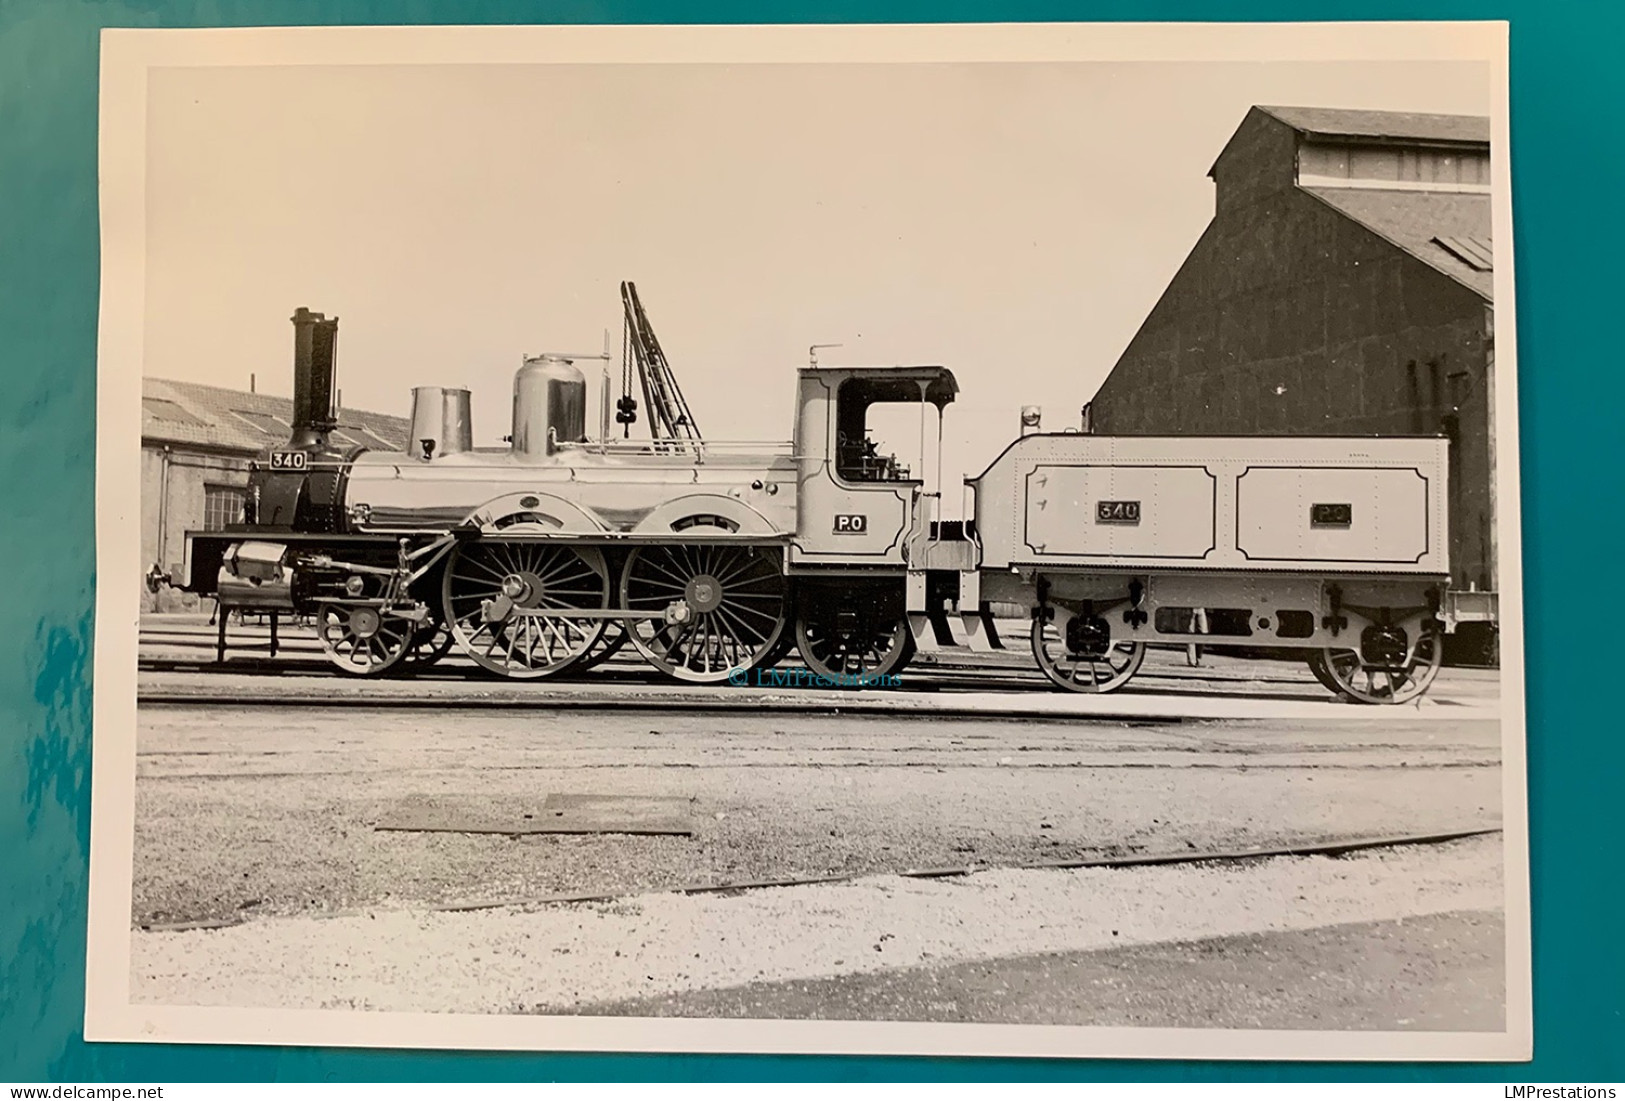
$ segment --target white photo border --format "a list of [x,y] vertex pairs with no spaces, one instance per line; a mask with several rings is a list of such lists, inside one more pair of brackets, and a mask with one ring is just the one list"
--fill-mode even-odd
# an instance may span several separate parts
[[[87,1041],[553,1051],[833,1054],[1263,1060],[1528,1061],[1533,1052],[1516,352],[1509,147],[1507,25],[1503,22],[1370,22],[1282,24],[953,24],[907,25],[395,27],[109,30],[102,32],[99,156],[102,254],[98,363],[96,611],[91,846],[85,1025]],[[1501,633],[1506,1009],[1503,1033],[1279,1031],[867,1022],[547,1017],[162,1006],[131,1003],[130,984],[136,737],[136,659],[140,597],[139,450],[144,318],[147,76],[154,67],[512,64],[1323,61],[1477,61],[1490,66],[1496,343],[1494,407]]]

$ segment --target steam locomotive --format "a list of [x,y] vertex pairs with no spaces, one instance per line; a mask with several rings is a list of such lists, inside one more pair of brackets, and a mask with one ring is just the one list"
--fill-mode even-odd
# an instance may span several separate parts
[[952,644],[955,627],[973,649],[997,647],[990,603],[1029,608],[1035,664],[1058,689],[1100,693],[1123,687],[1141,667],[1148,645],[1227,642],[1297,651],[1329,690],[1361,703],[1394,704],[1419,698],[1439,672],[1443,633],[1454,628],[1445,537],[1447,441],[1441,438],[1152,438],[1040,432],[1036,415],[983,473],[963,480],[974,504],[965,522],[941,519],[942,486],[881,452],[873,433],[878,410],[904,408],[919,425],[919,456],[939,454],[943,418],[959,387],[944,366],[844,367],[811,363],[797,370],[793,440],[766,445],[701,439],[633,291],[622,285],[628,328],[649,417],[649,439],[630,437],[638,403],[628,383],[615,403],[605,369],[595,434],[588,434],[588,378],[575,355],[527,356],[514,376],[511,432],[504,447],[474,448],[468,390],[421,386],[412,392],[410,441],[398,452],[338,446],[333,435],[337,321],[302,308],[295,314],[294,426],[290,440],[253,463],[243,521],[222,531],[188,532],[181,575],[158,580],[237,608],[312,616],[326,655],[343,672],[369,676],[420,670],[454,649],[490,673],[523,680],[579,673],[629,644],[653,669],[681,682],[718,683],[797,654],[812,672],[845,683],[898,673],[917,651]]

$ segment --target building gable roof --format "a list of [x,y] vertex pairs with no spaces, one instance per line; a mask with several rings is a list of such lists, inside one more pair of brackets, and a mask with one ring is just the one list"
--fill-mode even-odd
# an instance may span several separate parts
[[[292,401],[288,398],[179,381],[149,378],[143,380],[142,403],[142,439],[149,442],[255,454],[286,442],[291,431]],[[369,411],[346,408],[340,410],[334,441],[383,450],[404,450],[409,430],[407,419]]]
[[1487,146],[1490,141],[1490,121],[1488,117],[1331,108],[1256,105],[1251,107],[1209,168],[1208,175],[1212,177],[1240,138],[1256,120],[1268,120],[1267,125],[1285,127],[1304,138],[1330,139],[1351,142],[1410,145]]
[[1262,106],[1255,108],[1305,135],[1401,142],[1488,144],[1490,140],[1490,120],[1486,117],[1474,116],[1287,106]]
[[1389,190],[1368,188],[1309,187],[1300,189],[1489,301],[1493,301],[1492,205],[1489,194],[1473,193]]

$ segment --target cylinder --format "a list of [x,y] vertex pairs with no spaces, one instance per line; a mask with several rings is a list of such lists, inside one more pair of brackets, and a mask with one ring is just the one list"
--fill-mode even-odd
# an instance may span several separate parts
[[411,430],[406,449],[415,458],[428,460],[447,455],[466,452],[472,449],[471,394],[467,389],[427,386],[414,388],[412,392]]
[[512,447],[516,456],[533,461],[548,458],[563,444],[575,444],[585,441],[587,379],[569,360],[558,356],[544,355],[526,359],[515,376],[514,391]]

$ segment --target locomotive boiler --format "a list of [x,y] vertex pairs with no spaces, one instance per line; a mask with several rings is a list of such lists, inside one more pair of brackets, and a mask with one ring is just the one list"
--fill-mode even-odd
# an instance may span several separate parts
[[1423,694],[1440,668],[1442,633],[1453,627],[1445,534],[1447,443],[1443,438],[1155,438],[1024,431],[980,474],[963,480],[972,505],[966,521],[941,519],[942,471],[911,470],[880,450],[875,424],[918,423],[920,457],[938,454],[943,418],[959,388],[944,366],[803,366],[797,371],[793,439],[777,444],[702,440],[634,294],[622,289],[651,435],[630,438],[637,411],[628,368],[614,406],[606,370],[591,432],[587,380],[580,355],[527,356],[514,375],[511,431],[504,447],[474,447],[468,391],[424,386],[412,391],[411,438],[399,452],[336,447],[333,405],[337,321],[302,309],[295,314],[295,422],[290,440],[253,464],[243,522],[220,532],[190,532],[178,587],[238,607],[308,615],[335,666],[358,675],[410,672],[455,649],[491,674],[528,680],[585,670],[627,644],[665,676],[709,684],[798,655],[812,672],[839,680],[896,674],[915,652],[952,641],[952,616],[973,648],[993,647],[991,602],[1028,608],[1032,657],[1053,686],[1078,692],[1111,692],[1134,677],[1149,645],[1228,642],[1298,651],[1329,690],[1365,703],[1401,703]]

